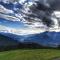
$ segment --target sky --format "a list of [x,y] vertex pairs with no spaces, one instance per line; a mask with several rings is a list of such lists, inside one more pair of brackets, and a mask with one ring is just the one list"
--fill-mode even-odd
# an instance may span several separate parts
[[[6,32],[7,31],[7,33],[14,33],[14,34],[19,34],[20,35],[21,34],[21,35],[24,35],[24,34],[34,34],[34,33],[37,33],[39,30],[36,29],[35,27],[35,30],[32,28],[32,25],[30,27],[27,24],[26,25],[24,21],[20,21],[23,20],[22,17],[20,14],[16,13],[17,12],[16,10],[18,10],[19,8],[21,8],[24,2],[25,2],[26,0],[21,0],[19,1],[19,5],[17,4],[17,2],[14,2],[9,0],[0,0],[0,32]],[[11,4],[9,4],[9,1],[12,2]],[[18,8],[15,8],[15,7],[19,6]],[[27,33],[27,31],[31,31]],[[35,31],[36,30],[36,32]],[[12,4],[13,3],[13,4]],[[20,6],[21,6],[21,7]],[[20,15],[20,16],[19,16]],[[21,18],[20,18],[21,17]],[[23,22],[24,22],[24,23]]]
[[[25,33],[25,35],[30,34],[34,34],[43,32],[47,30],[49,30],[48,27],[41,22],[41,19],[37,18],[35,18],[29,17],[31,18],[31,22],[28,17],[28,20],[26,15],[28,15],[32,13],[29,8],[31,6],[34,4],[37,5],[33,2],[37,0],[15,0],[17,1],[13,0],[0,0],[0,33],[1,31],[6,32],[3,30],[7,30],[8,33],[12,33],[20,35],[24,35]],[[51,18],[55,20],[52,21],[55,23],[54,27],[57,27],[58,25],[58,23],[56,19],[53,18]],[[59,18],[59,14],[56,10],[56,12],[53,12],[57,15],[58,15]],[[46,12],[42,13],[45,14],[45,13]],[[38,13],[37,11],[36,14]],[[38,12],[40,13],[40,11]],[[46,1],[45,2],[46,4]],[[42,14],[40,14],[40,15],[41,15]],[[53,14],[52,15],[53,17]],[[37,16],[38,16],[38,15],[37,14]],[[24,19],[25,18],[27,19]]]

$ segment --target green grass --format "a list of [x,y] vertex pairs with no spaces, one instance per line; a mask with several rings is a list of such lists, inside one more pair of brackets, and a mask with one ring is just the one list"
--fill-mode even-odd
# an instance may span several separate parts
[[17,50],[13,50],[9,51],[0,52],[0,60],[49,60],[55,57],[60,57],[60,50],[56,49],[21,49]]

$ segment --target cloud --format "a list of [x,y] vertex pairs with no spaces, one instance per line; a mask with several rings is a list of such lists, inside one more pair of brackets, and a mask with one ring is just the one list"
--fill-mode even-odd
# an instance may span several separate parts
[[0,32],[9,33],[15,34],[18,35],[24,35],[35,34],[40,33],[45,31],[47,30],[43,28],[39,29],[41,28],[34,28],[28,27],[16,29],[17,28],[12,28],[2,25],[0,25]]
[[15,13],[11,10],[7,9],[3,6],[0,4],[0,13],[8,14],[11,13]]
[[10,31],[14,34],[19,35],[24,35],[35,34],[40,33],[45,31],[45,29],[43,30],[44,29],[34,28],[25,28],[21,29],[17,29],[19,30],[15,29],[13,29]]
[[[51,13],[51,14],[49,14],[47,12],[51,11],[49,9],[50,9],[49,7],[51,6],[47,6],[49,4],[50,5],[51,4],[51,1],[49,0],[48,2],[47,0],[34,0],[32,1],[32,0],[29,0],[27,1],[27,0],[2,0],[0,2],[2,1],[3,2],[3,4],[0,4],[0,18],[6,19],[5,20],[12,21],[13,22],[14,21],[14,22],[17,22],[18,21],[18,22],[22,22],[22,24],[24,24],[24,27],[28,27],[24,30],[24,29],[22,29],[19,27],[20,29],[19,30],[16,30],[16,29],[11,29],[11,27],[9,29],[11,29],[11,31],[12,33],[22,34],[23,35],[23,34],[35,34],[35,31],[37,33],[41,31],[41,28],[42,28],[44,29],[47,30],[48,29],[56,27],[57,24],[60,24],[58,23],[58,19],[56,19],[55,17],[52,18],[52,16],[54,16],[54,14]],[[7,7],[3,6],[3,4],[6,4],[9,5],[9,3],[12,3],[13,7],[12,7],[13,9],[9,9]],[[15,7],[18,3],[19,2],[19,5],[21,5],[22,6],[22,8],[17,8]],[[14,8],[16,9],[16,12],[14,11]],[[21,31],[21,33],[18,33],[18,31]],[[27,31],[31,31],[27,33]],[[8,1],[9,3],[6,2]],[[48,4],[46,5],[46,3]],[[14,32],[15,30],[16,32]],[[42,6],[41,3],[42,3]],[[21,25],[21,24],[18,24]],[[39,30],[36,30],[39,29]],[[39,31],[37,32],[37,31]],[[27,2],[28,2],[28,3]],[[44,8],[43,7],[44,7]],[[56,12],[55,13],[56,13]],[[57,15],[57,14],[56,14]],[[58,26],[59,27],[59,26]],[[21,30],[20,30],[21,29]],[[35,29],[35,30],[34,29]],[[43,30],[44,31],[44,30]]]
[[9,33],[10,33],[18,35],[24,35],[35,34],[40,33],[45,31],[45,29],[33,28],[22,28],[18,29],[12,28],[6,26],[0,25],[0,32]]

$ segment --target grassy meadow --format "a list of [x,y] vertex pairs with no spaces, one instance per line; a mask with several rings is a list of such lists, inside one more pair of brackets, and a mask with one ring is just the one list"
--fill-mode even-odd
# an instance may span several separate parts
[[55,57],[60,57],[60,50],[58,49],[19,49],[17,50],[13,50],[0,52],[0,60],[51,60]]

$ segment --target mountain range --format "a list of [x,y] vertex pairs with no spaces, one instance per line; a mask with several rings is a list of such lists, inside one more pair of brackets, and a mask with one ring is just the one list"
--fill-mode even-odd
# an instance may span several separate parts
[[[25,42],[17,41],[19,40],[14,38],[15,37],[15,36],[16,35],[12,34],[10,34],[11,36],[10,36],[9,38],[9,34],[7,37],[7,35],[0,34],[0,51],[9,50],[14,49],[21,48],[25,49],[23,48],[42,48],[47,46],[43,46],[37,43],[33,42]],[[13,38],[11,37],[12,35],[13,36],[14,35],[14,36]],[[22,36],[20,36],[21,38],[19,39],[22,39]]]
[[[36,44],[48,47],[58,47],[60,44],[60,32],[49,32],[47,31],[42,33],[36,34],[24,35],[22,35],[22,36],[9,33],[0,33],[1,34],[4,36],[11,38],[11,40],[15,41],[15,40],[19,42],[20,43],[24,43],[25,45],[25,43],[29,44],[32,43],[36,43]],[[9,40],[8,38],[7,40]],[[6,39],[5,38],[5,40],[6,40]]]

